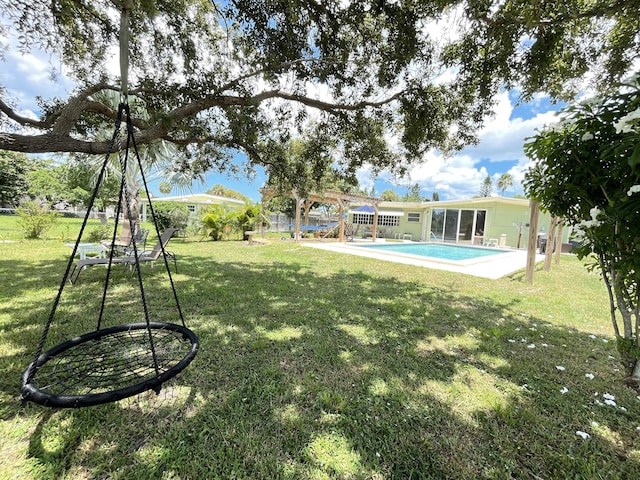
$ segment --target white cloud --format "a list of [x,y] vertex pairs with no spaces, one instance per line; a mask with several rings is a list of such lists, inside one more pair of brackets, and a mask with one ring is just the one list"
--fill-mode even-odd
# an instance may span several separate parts
[[32,117],[34,112],[38,112],[39,108],[35,101],[35,97],[40,96],[46,99],[57,96],[66,97],[73,87],[73,82],[65,76],[62,64],[56,61],[56,57],[35,49],[30,53],[23,54],[19,52],[15,38],[3,37],[2,41],[7,47],[4,62],[0,62],[2,69],[0,76],[0,81],[7,91],[8,97],[17,101],[19,110],[30,112]]
[[464,150],[473,156],[493,162],[518,160],[524,157],[523,146],[526,138],[535,135],[536,131],[556,121],[555,111],[548,111],[537,113],[533,117],[526,119],[519,117],[511,118],[515,107],[509,97],[508,93],[504,92],[498,95],[498,100],[496,104],[494,117],[488,120],[484,127],[479,133],[480,143],[476,146]]
[[498,179],[502,173],[510,173],[514,179],[514,186],[506,191],[505,195],[523,194],[522,184],[525,172],[531,163],[524,153],[525,138],[533,136],[547,125],[556,122],[555,111],[550,109],[545,97],[539,96],[525,109],[521,109],[525,114],[529,111],[530,117],[513,116],[515,108],[507,91],[497,96],[493,117],[489,118],[479,133],[479,144],[466,148],[455,156],[447,157],[433,151],[428,152],[423,163],[412,168],[402,183],[409,186],[418,183],[425,194],[429,196],[431,192],[438,192],[441,200],[467,198],[477,195],[483,180],[490,174],[494,183],[494,191]]

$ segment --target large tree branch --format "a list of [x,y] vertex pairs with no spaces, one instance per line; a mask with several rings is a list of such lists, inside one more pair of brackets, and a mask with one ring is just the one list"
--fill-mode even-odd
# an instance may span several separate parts
[[186,104],[173,110],[167,114],[167,118],[177,122],[207,109],[216,107],[247,106],[256,106],[270,99],[282,99],[305,105],[320,110],[327,112],[350,111],[362,110],[368,108],[376,108],[390,103],[400,98],[403,92],[399,92],[383,99],[377,101],[363,100],[358,102],[352,103],[329,102],[300,95],[293,94],[279,90],[269,90],[250,97],[227,95],[215,96],[206,98]]
[[[134,117],[131,122],[139,129],[135,136],[138,144],[146,144],[157,139],[167,139],[181,145],[200,144],[207,141],[207,137],[187,137],[176,141],[170,134],[174,127],[204,111],[214,108],[242,107],[255,106],[272,99],[279,99],[302,104],[306,106],[327,112],[349,112],[382,106],[397,100],[403,93],[399,92],[377,101],[367,100],[351,103],[325,101],[279,90],[269,90],[250,96],[218,95],[208,96],[196,101],[186,104],[167,112],[162,121],[152,125]],[[109,152],[110,142],[99,142],[79,139],[72,136],[72,132],[81,114],[88,111],[98,114],[109,120],[114,120],[117,114],[112,108],[89,98],[92,94],[111,87],[105,84],[98,84],[87,89],[70,99],[67,103],[57,114],[55,122],[30,123],[26,125],[44,130],[50,128],[48,132],[37,135],[26,135],[14,133],[0,133],[0,149],[29,153],[70,152],[93,154],[103,154]]]
[[13,121],[24,127],[31,127],[42,130],[52,128],[58,136],[70,132],[81,114],[86,110],[94,111],[97,113],[106,113],[104,108],[98,106],[98,102],[89,102],[87,97],[105,89],[110,88],[106,83],[99,83],[84,90],[77,95],[69,99],[65,105],[56,111],[51,113],[43,119],[35,119],[20,115],[0,98],[0,111]]
[[45,128],[49,127],[51,123],[51,118],[46,121],[40,120],[27,117],[20,115],[16,112],[6,103],[0,98],[0,111],[6,115],[9,118],[20,125],[38,128]]
[[0,149],[26,153],[32,153],[73,152],[91,154],[106,154],[109,150],[110,142],[95,142],[73,138],[69,135],[57,135],[49,132],[41,135],[29,135],[0,133]]

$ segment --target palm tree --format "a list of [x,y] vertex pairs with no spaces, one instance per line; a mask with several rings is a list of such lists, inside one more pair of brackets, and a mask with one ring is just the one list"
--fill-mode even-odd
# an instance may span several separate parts
[[[180,155],[176,146],[169,142],[162,140],[157,140],[145,145],[138,146],[140,165],[131,148],[127,164],[125,175],[126,194],[130,199],[131,221],[138,226],[142,202],[141,193],[144,188],[142,173],[147,183],[161,179],[161,189],[164,193],[168,193],[174,188],[181,190],[189,190],[195,180],[204,181],[203,174],[190,168],[188,162]],[[92,179],[94,186],[98,179],[98,175],[105,157],[81,155],[78,160],[91,168],[92,174]],[[104,90],[94,94],[96,100],[117,110],[120,100],[120,93],[110,90]],[[113,176],[119,179],[123,176],[119,153],[110,154],[108,166],[105,172],[106,177]],[[131,97],[129,103],[132,115],[143,120],[147,119],[145,104],[135,97]],[[95,132],[94,139],[99,140],[110,139],[113,132],[112,128],[105,128]],[[125,219],[129,219],[129,213],[125,208],[124,215]]]
[[505,191],[509,188],[514,185],[514,179],[512,175],[508,173],[503,173],[500,177],[497,183],[497,188],[501,191],[503,196],[504,196]]

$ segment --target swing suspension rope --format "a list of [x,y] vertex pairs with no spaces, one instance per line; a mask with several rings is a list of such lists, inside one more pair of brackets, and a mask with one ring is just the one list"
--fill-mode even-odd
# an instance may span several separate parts
[[[136,143],[128,99],[128,49],[129,8],[123,8],[121,19],[120,47],[121,69],[121,97],[110,147],[99,173],[82,225],[45,326],[34,359],[23,373],[21,385],[22,399],[50,407],[73,408],[96,405],[117,401],[150,390],[159,392],[162,384],[182,371],[194,358],[198,349],[198,337],[186,327],[164,246],[161,244],[164,263],[179,318],[180,324],[151,321],[147,302],[132,218],[131,199],[126,180],[130,148],[134,151],[145,191],[149,192]],[[114,250],[110,252],[97,322],[97,330],[72,338],[42,353],[73,264],[75,256],[112,152],[119,152],[121,175],[120,193],[112,239],[114,244],[123,202],[132,235],[133,253],[135,260],[135,269],[145,321],[103,328],[102,323],[109,286]],[[126,120],[127,136],[123,152],[119,133],[123,116]],[[147,193],[152,218],[159,239],[160,234],[151,202]]]

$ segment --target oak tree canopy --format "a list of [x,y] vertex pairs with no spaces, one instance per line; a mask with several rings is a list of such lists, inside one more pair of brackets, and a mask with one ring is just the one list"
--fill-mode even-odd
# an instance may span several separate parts
[[119,90],[119,75],[107,68],[117,51],[121,7],[131,7],[129,93],[145,104],[146,116],[135,119],[137,143],[142,145],[160,139],[176,144],[183,154],[181,168],[203,171],[228,168],[232,150],[245,151],[250,166],[261,165],[269,168],[281,162],[283,147],[292,136],[318,137],[339,163],[346,177],[365,164],[398,172],[420,159],[427,149],[454,150],[470,143],[492,105],[493,96],[503,88],[516,89],[526,101],[539,91],[560,99],[570,99],[586,80],[599,89],[611,85],[628,73],[640,47],[640,0],[432,0],[361,1],[313,0],[0,0],[3,29],[18,38],[22,52],[37,48],[59,55],[78,88],[69,98],[41,98],[37,119],[21,114],[21,104],[0,85],[0,149],[28,153],[49,152],[106,153],[109,144],[95,134],[114,122],[116,110],[96,99],[98,91]]

